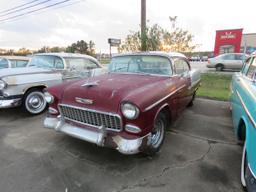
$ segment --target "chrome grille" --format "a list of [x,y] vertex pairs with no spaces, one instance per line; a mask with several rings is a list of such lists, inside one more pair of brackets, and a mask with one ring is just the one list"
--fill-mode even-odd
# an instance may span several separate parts
[[74,107],[76,106],[63,105],[59,105],[60,111],[64,118],[73,121],[87,125],[97,127],[105,126],[108,129],[119,131],[122,127],[121,124],[121,120],[119,116],[114,114],[101,112],[96,111],[84,108]]

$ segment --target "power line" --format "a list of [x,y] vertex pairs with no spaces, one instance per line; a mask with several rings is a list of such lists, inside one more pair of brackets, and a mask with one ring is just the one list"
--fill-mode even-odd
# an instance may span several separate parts
[[2,13],[4,13],[17,9],[25,6],[33,3],[38,1],[40,0],[33,0],[33,1],[20,5],[6,10],[2,11],[0,11],[0,15]]
[[65,1],[61,1],[47,6],[37,9],[29,11],[24,13],[9,17],[4,19],[0,19],[0,22],[8,21],[9,20],[23,16],[36,12],[42,10],[52,7],[62,4],[66,2],[72,1],[70,0],[63,0]]
[[[63,8],[71,6],[85,1],[87,0],[72,0],[75,2],[70,2],[66,4],[62,5],[58,5],[55,7],[50,8],[50,10],[54,10]],[[41,11],[40,11],[30,14],[30,16],[34,16],[35,14],[35,16],[46,12],[49,10],[43,10]],[[24,16],[22,17],[22,16],[11,20],[14,21],[15,21],[23,19]],[[0,25],[5,23],[3,22],[1,22]]]
[[47,0],[40,2],[36,4],[21,8],[20,9],[16,9],[7,13],[0,15],[0,17],[6,16],[11,14],[14,13],[18,12],[31,8],[35,7],[42,4],[46,3],[50,1],[53,1],[51,0]]

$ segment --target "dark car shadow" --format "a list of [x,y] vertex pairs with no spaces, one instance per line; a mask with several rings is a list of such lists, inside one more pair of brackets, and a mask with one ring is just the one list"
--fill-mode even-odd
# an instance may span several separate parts
[[[38,115],[32,115],[23,111],[21,107],[16,107],[14,108],[0,109],[0,121],[2,120],[6,120],[10,119],[11,120],[15,120],[25,118],[31,118],[36,116]],[[44,114],[43,112],[42,114]],[[39,115],[41,115],[40,113]]]

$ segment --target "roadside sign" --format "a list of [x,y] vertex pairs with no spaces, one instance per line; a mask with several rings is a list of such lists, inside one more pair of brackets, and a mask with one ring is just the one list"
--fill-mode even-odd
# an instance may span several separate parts
[[121,43],[121,39],[110,38],[109,37],[108,42],[110,45],[111,46],[119,46]]

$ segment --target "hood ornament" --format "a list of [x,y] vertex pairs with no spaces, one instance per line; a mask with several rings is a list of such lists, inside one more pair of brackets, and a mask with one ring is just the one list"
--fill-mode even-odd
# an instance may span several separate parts
[[99,85],[99,81],[88,82],[90,81],[88,80],[83,84],[80,86],[84,87],[88,87],[89,88],[94,86],[98,86]]
[[93,104],[93,100],[89,99],[79,98],[80,97],[75,97],[75,101],[78,103],[87,104]]

